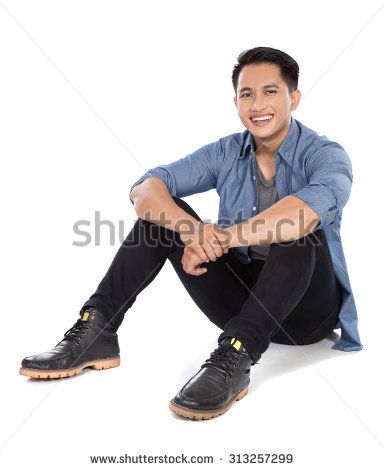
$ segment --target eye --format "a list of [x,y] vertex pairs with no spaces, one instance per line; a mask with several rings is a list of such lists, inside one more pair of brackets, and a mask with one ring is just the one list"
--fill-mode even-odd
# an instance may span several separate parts
[[248,92],[249,93],[244,93],[240,95],[241,98],[246,97],[248,97],[252,94]]
[[276,93],[276,90],[267,90],[267,93]]

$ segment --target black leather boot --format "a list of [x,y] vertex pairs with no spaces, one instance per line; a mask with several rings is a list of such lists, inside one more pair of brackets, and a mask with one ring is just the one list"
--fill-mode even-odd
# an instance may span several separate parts
[[250,381],[250,368],[254,363],[246,350],[236,338],[224,338],[219,345],[210,355],[197,373],[190,379],[170,402],[169,407],[175,414],[186,418],[198,420],[214,418],[226,412],[234,402],[239,400],[247,394]]
[[19,373],[26,376],[43,379],[68,377],[76,375],[88,366],[98,370],[120,366],[119,346],[117,334],[115,330],[102,315],[100,311],[94,308],[89,308],[84,311],[80,311],[80,317],[72,327],[64,333],[64,337],[52,350],[31,356],[25,357],[22,361]]

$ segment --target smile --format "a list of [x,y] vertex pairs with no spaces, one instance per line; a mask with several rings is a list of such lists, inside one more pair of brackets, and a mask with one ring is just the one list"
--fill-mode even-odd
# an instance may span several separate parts
[[267,115],[259,117],[252,117],[250,118],[253,123],[258,126],[264,126],[268,124],[273,118],[275,116],[272,114],[268,114],[270,115]]

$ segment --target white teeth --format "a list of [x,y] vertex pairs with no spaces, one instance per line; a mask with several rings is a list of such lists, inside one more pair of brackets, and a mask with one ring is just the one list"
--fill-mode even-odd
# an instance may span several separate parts
[[265,116],[257,118],[251,118],[253,122],[254,121],[263,121],[272,119],[273,115],[267,115],[269,116]]

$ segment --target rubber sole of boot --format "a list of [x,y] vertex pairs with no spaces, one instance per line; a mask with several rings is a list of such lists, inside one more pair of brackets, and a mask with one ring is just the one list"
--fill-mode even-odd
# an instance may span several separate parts
[[110,358],[102,359],[98,359],[86,362],[83,363],[75,367],[66,369],[49,370],[37,369],[21,367],[18,374],[39,379],[55,379],[69,377],[77,375],[85,368],[90,367],[94,369],[99,370],[107,369],[116,367],[120,365],[120,356]]
[[184,407],[175,403],[172,398],[169,405],[170,410],[179,416],[193,420],[206,420],[214,418],[219,416],[223,414],[237,401],[241,400],[248,392],[248,386],[236,396],[229,402],[224,406],[220,408],[212,410],[197,410],[190,408]]

